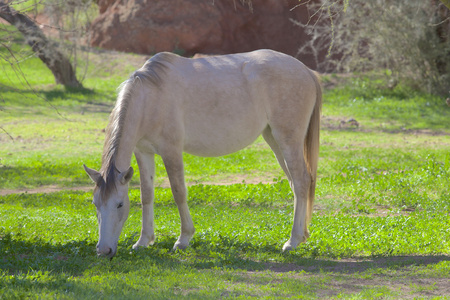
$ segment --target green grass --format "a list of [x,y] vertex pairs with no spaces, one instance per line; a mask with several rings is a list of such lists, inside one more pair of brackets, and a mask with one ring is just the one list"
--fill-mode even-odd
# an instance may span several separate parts
[[[351,79],[343,80],[345,84],[339,88],[328,91],[325,98],[326,108],[324,112],[325,117],[332,116],[352,117],[357,119],[361,123],[363,128],[387,131],[428,130],[445,131],[450,128],[450,111],[443,98],[436,96],[420,93],[409,88],[399,85],[392,89],[383,87],[386,82],[374,75],[369,76],[364,74]],[[336,79],[326,76],[324,81],[328,82]]]
[[[192,214],[198,231],[186,252],[169,252],[176,239],[179,227],[178,212],[170,202],[168,189],[157,189],[161,199],[157,201],[155,218],[158,238],[154,246],[136,251],[131,251],[131,245],[136,241],[140,220],[140,213],[137,190],[130,191],[132,204],[130,215],[119,243],[119,253],[111,262],[95,258],[95,245],[97,238],[96,220],[90,193],[76,192],[63,192],[48,194],[12,195],[1,198],[1,213],[2,225],[0,229],[3,274],[0,287],[12,297],[23,295],[33,295],[64,297],[143,297],[151,294],[157,298],[172,297],[181,294],[214,298],[226,293],[248,296],[294,296],[300,293],[303,297],[312,298],[325,291],[331,295],[338,295],[333,288],[325,285],[330,279],[342,284],[351,280],[371,281],[391,272],[406,274],[411,269],[421,273],[418,278],[438,279],[448,277],[450,270],[450,260],[447,256],[438,257],[431,263],[421,263],[419,258],[427,254],[433,257],[447,253],[450,246],[448,237],[450,226],[447,212],[430,213],[419,212],[406,215],[370,216],[355,216],[347,214],[319,214],[314,217],[311,226],[312,236],[308,242],[289,254],[281,254],[280,249],[289,232],[292,210],[291,205],[277,197],[272,205],[265,200],[266,194],[277,195],[288,188],[277,186],[286,184],[282,182],[275,185],[262,185],[250,186],[254,192],[252,202],[242,201],[237,205],[234,197],[245,200],[247,193],[238,191],[236,186],[225,187],[195,186],[190,188]],[[347,270],[333,271],[336,265],[346,265],[335,259],[356,258],[362,266],[361,258],[377,260],[408,256],[410,261],[391,262],[379,270],[369,264],[356,268],[357,273],[350,277],[346,272],[356,272],[350,263]],[[234,190],[231,197],[221,197],[222,202],[213,205],[207,200],[203,202],[198,199],[208,199],[212,192]],[[294,270],[280,273],[271,271],[283,266]],[[386,287],[383,294],[400,295]],[[303,278],[302,282],[296,284],[294,278]],[[360,290],[369,293],[364,287]]]
[[[131,201],[130,216],[121,235],[117,257],[110,261],[97,258],[95,253],[98,231],[91,192],[68,190],[92,185],[82,168],[82,164],[99,169],[105,127],[115,99],[115,88],[145,60],[132,54],[92,53],[92,63],[82,90],[67,90],[55,85],[50,72],[35,57],[21,61],[20,66],[33,90],[4,63],[0,61],[0,125],[7,133],[0,130],[0,190],[6,195],[0,196],[0,298],[5,299],[30,298],[86,299],[163,299],[184,298],[205,299],[232,298],[381,299],[450,297],[447,286],[450,273],[450,153],[450,110],[441,99],[398,87],[393,90],[382,88],[382,81],[363,75],[355,75],[325,92],[317,193],[310,240],[290,253],[281,254],[281,247],[289,236],[293,212],[292,193],[271,151],[261,138],[248,148],[235,154],[217,158],[200,158],[185,154],[186,178],[189,184],[189,203],[196,231],[190,248],[183,252],[170,252],[179,232],[180,222],[161,160],[157,157],[157,184],[155,205],[156,243],[147,249],[131,250],[140,232],[139,173],[134,158],[131,162],[136,171],[129,194]],[[358,119],[359,127],[339,126],[340,121],[351,117]],[[62,190],[54,193],[42,192],[46,186],[56,186]],[[12,49],[24,49],[18,37]],[[23,193],[19,190],[41,191],[41,193]],[[324,82],[341,79],[330,76]],[[21,56],[28,57],[26,48]]]

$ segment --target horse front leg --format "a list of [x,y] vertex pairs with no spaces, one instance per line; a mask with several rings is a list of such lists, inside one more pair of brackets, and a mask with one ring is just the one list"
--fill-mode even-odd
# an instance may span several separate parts
[[194,234],[195,230],[187,203],[187,190],[184,178],[184,170],[182,152],[170,155],[166,153],[162,158],[168,175],[173,196],[179,212],[181,223],[181,233],[178,239],[174,245],[173,250],[187,248],[191,239]]
[[155,240],[154,227],[154,189],[155,165],[154,154],[142,153],[136,150],[135,155],[140,171],[141,193],[142,215],[142,227],[140,237],[137,243],[133,244],[133,249],[140,247],[146,247],[153,244]]

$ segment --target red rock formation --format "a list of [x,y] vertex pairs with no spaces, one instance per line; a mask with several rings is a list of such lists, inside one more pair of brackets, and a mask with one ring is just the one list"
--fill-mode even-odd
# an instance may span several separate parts
[[298,54],[298,49],[309,37],[289,20],[293,19],[305,23],[309,17],[305,6],[290,10],[295,6],[299,4],[298,0],[252,0],[250,6],[241,0],[172,0],[168,1],[154,0],[99,0],[100,15],[92,24],[93,33],[92,45],[104,48],[144,54],[151,54],[162,51],[177,51],[188,57],[196,53],[219,54],[242,52],[265,48],[277,50],[297,57],[311,67],[315,67],[312,57]]

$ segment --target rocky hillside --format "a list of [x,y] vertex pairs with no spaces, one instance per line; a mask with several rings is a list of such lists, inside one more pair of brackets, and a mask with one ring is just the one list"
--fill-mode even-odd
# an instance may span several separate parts
[[223,54],[249,51],[262,48],[268,48],[280,51],[297,57],[309,66],[315,68],[312,56],[298,53],[298,47],[309,38],[299,27],[294,25],[291,19],[306,22],[309,18],[308,12],[304,6],[291,9],[299,4],[298,0],[254,0],[250,1],[234,0],[173,0],[169,1],[151,0],[99,0],[100,15],[95,19],[92,25],[93,32],[92,45],[108,49],[146,54],[151,54],[162,51],[174,51],[189,56],[199,53],[210,54]]

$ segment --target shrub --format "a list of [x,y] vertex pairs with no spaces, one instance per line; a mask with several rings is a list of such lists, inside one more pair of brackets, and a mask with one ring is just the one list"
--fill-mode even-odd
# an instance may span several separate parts
[[323,71],[350,71],[387,70],[392,86],[401,81],[417,89],[436,94],[446,95],[450,90],[450,10],[437,0],[375,0],[371,1],[361,0],[342,1],[330,0],[320,0],[316,2],[308,1],[308,7],[313,14],[308,24],[296,24],[306,28],[312,39],[298,51],[313,53],[317,60],[319,51],[328,50],[328,55],[326,60],[317,63]]

